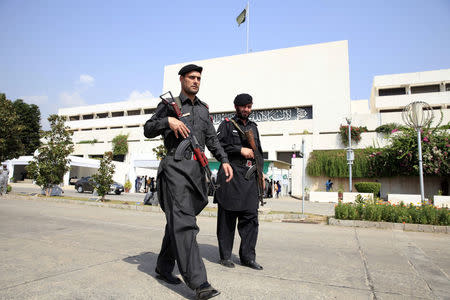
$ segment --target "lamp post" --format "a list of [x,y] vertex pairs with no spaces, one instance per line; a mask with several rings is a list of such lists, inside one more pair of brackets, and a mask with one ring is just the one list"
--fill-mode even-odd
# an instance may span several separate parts
[[303,137],[302,139],[302,148],[301,152],[302,162],[302,217],[304,217],[304,210],[305,192],[305,142]]
[[405,124],[413,128],[417,131],[418,152],[419,164],[419,171],[420,183],[421,197],[421,201],[423,204],[425,200],[424,193],[424,188],[423,173],[422,158],[421,135],[421,128],[429,125],[433,118],[433,111],[431,107],[428,103],[420,101],[416,101],[407,105],[403,110],[402,114],[402,118]]
[[348,126],[348,140],[347,157],[347,161],[349,168],[349,192],[352,192],[352,166],[354,158],[354,153],[352,149],[351,140],[351,121],[352,121],[351,117],[346,118],[346,119]]

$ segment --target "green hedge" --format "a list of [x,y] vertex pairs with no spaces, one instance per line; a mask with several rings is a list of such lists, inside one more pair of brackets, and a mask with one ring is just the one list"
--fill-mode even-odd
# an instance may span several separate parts
[[[310,153],[306,169],[308,176],[317,176],[336,177],[340,178],[345,177],[349,177],[348,172],[348,168],[346,156],[346,150],[315,150]],[[371,177],[369,173],[369,156],[375,149],[354,149],[355,157],[352,168],[352,178],[364,178]]]
[[354,184],[357,191],[363,193],[373,193],[375,197],[376,196],[377,196],[381,188],[381,184],[376,182],[360,182]]
[[12,188],[12,186],[8,184],[7,187],[7,191],[8,193],[11,192]]
[[441,225],[450,226],[450,210],[447,208],[437,208],[431,205],[426,204],[421,206],[415,206],[411,204],[407,207],[402,203],[398,206],[387,203],[372,201],[368,201],[364,203],[345,203],[339,202],[335,207],[335,219],[354,220],[365,220],[378,222],[382,221],[398,223],[407,223],[422,224]]

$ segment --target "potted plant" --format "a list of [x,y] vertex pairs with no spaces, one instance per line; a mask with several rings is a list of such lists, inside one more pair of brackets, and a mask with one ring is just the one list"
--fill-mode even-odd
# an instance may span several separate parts
[[342,184],[339,184],[338,189],[338,197],[341,201],[343,198],[343,196],[344,188]]
[[130,190],[132,186],[130,181],[128,180],[127,180],[124,185],[124,189],[127,194]]

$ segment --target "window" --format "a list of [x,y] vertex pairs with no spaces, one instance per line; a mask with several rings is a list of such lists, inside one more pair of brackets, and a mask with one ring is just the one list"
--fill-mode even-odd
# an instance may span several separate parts
[[112,117],[119,117],[124,116],[124,112],[123,111],[119,111],[117,112],[113,112],[111,113]]
[[93,114],[89,114],[87,115],[83,115],[83,120],[93,119]]
[[71,121],[80,120],[80,116],[78,115],[73,115],[75,116],[70,116],[69,119]]
[[126,128],[135,128],[140,126],[138,125],[130,125],[126,126]]
[[440,87],[439,84],[435,84],[436,85],[413,86],[411,88],[411,94],[423,93],[438,92],[440,91]]
[[105,127],[101,127],[103,128],[96,128],[96,130],[106,130],[108,128]]
[[445,91],[450,91],[450,83],[446,83],[445,86]]
[[110,129],[120,129],[124,127],[122,126],[113,126],[115,127],[110,127]]
[[379,96],[386,96],[397,95],[401,95],[406,94],[406,91],[404,87],[400,87],[402,88],[395,88],[379,89],[378,92]]
[[107,118],[108,117],[108,113],[98,113],[97,116],[97,118]]
[[90,131],[93,129],[91,128],[85,128],[81,129],[81,131]]
[[127,111],[127,115],[129,116],[140,115],[140,110],[129,110],[131,111]]
[[296,154],[296,157],[299,157],[300,153],[297,151],[287,151],[285,152],[277,152],[277,160],[289,163],[290,164],[294,154]]
[[156,109],[154,108],[146,108],[148,109],[144,109],[144,114],[153,114]]
[[263,152],[263,159],[268,159],[268,152]]
[[380,110],[380,113],[386,113],[397,112],[401,112],[404,110],[402,109],[387,109],[383,110]]

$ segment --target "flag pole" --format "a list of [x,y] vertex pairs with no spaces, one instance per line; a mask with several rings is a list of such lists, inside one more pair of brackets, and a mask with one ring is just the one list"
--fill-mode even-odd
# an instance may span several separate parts
[[249,24],[250,20],[249,15],[249,2],[248,0],[247,7],[247,53],[249,53]]

